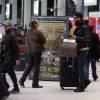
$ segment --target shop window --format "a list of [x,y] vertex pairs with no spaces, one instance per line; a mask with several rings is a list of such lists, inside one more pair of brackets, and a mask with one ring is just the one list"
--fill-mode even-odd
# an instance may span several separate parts
[[13,19],[12,18],[12,4],[8,3],[6,5],[6,17],[5,15],[6,19],[7,20]]
[[37,16],[41,16],[41,0],[32,0],[32,15]]
[[47,16],[54,16],[54,0],[47,0]]

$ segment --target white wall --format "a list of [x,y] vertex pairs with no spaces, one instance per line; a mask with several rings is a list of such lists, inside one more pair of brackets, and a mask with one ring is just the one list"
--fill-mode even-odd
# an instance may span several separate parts
[[13,24],[17,24],[17,0],[12,0],[12,20]]
[[31,0],[24,0],[24,26],[27,25],[28,26],[30,22],[31,18]]

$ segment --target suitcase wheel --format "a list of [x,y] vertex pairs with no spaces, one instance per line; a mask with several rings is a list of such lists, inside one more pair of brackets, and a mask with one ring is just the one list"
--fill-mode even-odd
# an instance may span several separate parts
[[61,90],[64,90],[64,87],[61,87]]

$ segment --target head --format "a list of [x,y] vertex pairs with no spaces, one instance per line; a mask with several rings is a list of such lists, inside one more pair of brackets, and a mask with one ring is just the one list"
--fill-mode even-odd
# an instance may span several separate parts
[[80,20],[83,19],[83,14],[80,12],[76,12],[74,16],[75,23],[76,22]]
[[5,31],[12,30],[13,26],[12,23],[8,22],[6,22],[5,24],[4,22]]
[[37,29],[38,27],[38,21],[36,20],[34,20],[30,22],[30,28],[32,28]]

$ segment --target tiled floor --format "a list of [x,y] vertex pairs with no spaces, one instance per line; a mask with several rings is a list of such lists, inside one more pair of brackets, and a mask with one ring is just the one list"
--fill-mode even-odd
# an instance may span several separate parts
[[[74,93],[73,90],[61,90],[59,86],[59,82],[42,81],[39,83],[45,87],[40,89],[38,88],[39,89],[35,89],[31,88],[31,83],[33,83],[29,80],[27,80],[25,84],[26,86],[26,88],[21,88],[20,86],[21,93],[19,94],[11,95],[8,100],[100,100],[100,79],[97,80],[99,81],[94,82],[93,80],[92,82],[88,87],[84,93]],[[100,67],[100,64],[97,65],[98,71],[98,76],[100,76],[100,71],[99,73],[100,69],[99,71]],[[21,74],[17,73],[18,78],[19,80],[20,75]],[[90,74],[90,78],[92,81],[92,78]],[[11,81],[9,80],[9,76],[8,79],[10,83]]]

